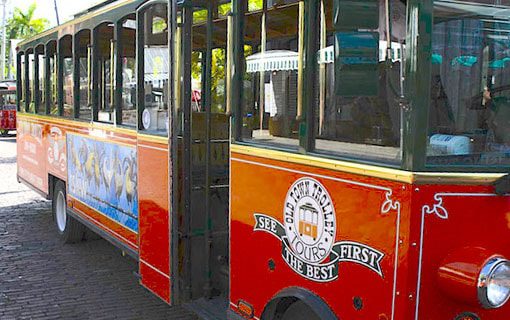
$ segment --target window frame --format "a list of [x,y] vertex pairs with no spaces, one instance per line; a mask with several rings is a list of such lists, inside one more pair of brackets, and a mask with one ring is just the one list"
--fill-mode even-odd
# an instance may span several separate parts
[[76,109],[73,105],[73,112],[70,116],[65,116],[64,113],[65,100],[64,93],[64,62],[65,58],[62,52],[62,43],[65,37],[70,37],[71,41],[71,57],[65,57],[72,59],[73,71],[72,75],[73,81],[73,85],[72,89],[73,93],[73,104],[76,102],[75,91],[75,86],[74,81],[76,76],[75,75],[74,49],[75,35],[73,34],[65,34],[58,38],[57,43],[57,90],[58,112],[58,116],[63,118],[70,119],[75,119]]
[[[264,149],[287,152],[297,154],[306,154],[311,150],[306,148],[310,139],[305,133],[308,129],[308,125],[306,93],[304,83],[312,76],[307,74],[306,66],[303,66],[302,74],[297,70],[297,100],[301,94],[302,102],[302,106],[301,115],[296,118],[298,129],[297,145],[292,145],[263,143],[255,140],[249,141],[244,140],[242,132],[243,124],[243,106],[245,102],[244,91],[244,80],[246,61],[244,56],[245,22],[247,15],[259,14],[265,12],[266,14],[272,10],[268,8],[268,0],[262,0],[262,8],[250,11],[249,8],[248,0],[232,0],[232,13],[234,17],[233,28],[236,33],[233,40],[233,52],[232,63],[235,65],[234,70],[239,70],[239,72],[234,73],[231,86],[231,92],[227,93],[232,104],[234,116],[232,122],[232,143],[236,144],[256,147]],[[307,13],[307,9],[318,3],[316,0],[301,0],[291,4],[297,6],[298,12],[301,1],[305,2],[305,9],[304,20],[305,30],[303,35],[304,41],[304,53],[303,60],[306,60],[307,51],[309,46],[307,33],[309,29],[307,25],[311,22],[310,15],[317,14],[312,11]],[[299,89],[299,81],[303,83],[301,92]],[[300,36],[298,33],[297,38],[299,47],[299,40]],[[298,107],[296,104],[296,111],[299,115]]]
[[24,53],[24,77],[22,80],[24,83],[24,94],[25,110],[23,110],[27,113],[31,113],[30,110],[30,105],[32,102],[33,96],[30,91],[31,91],[30,61],[30,57],[31,53],[33,56],[33,47],[26,49]]
[[[417,49],[421,55],[426,55],[427,61],[423,61],[418,67],[422,73],[422,80],[429,85],[424,88],[420,88],[420,92],[423,105],[420,105],[420,109],[415,113],[415,117],[421,117],[428,120],[420,122],[416,121],[419,126],[414,133],[416,157],[416,161],[420,170],[430,172],[450,172],[489,173],[506,173],[510,172],[510,165],[488,166],[490,165],[464,165],[460,164],[440,165],[436,165],[427,163],[427,151],[429,116],[431,101],[430,93],[431,91],[431,85],[432,63],[431,58],[433,53],[432,48],[432,32],[426,35],[422,32],[418,43],[419,47]],[[434,0],[426,0],[422,5],[424,25],[434,26]]]
[[[41,64],[40,56],[44,57],[43,58],[44,68],[46,68],[45,63],[46,65],[46,45],[41,43],[35,46],[34,51],[34,87],[35,93],[34,91],[35,114],[41,115],[46,114],[47,110],[46,111],[45,80],[44,78],[41,84],[41,76],[40,72],[41,68],[40,62]],[[39,48],[42,48],[42,52],[43,53],[39,52]],[[43,76],[45,76],[44,73],[43,71]]]
[[[115,22],[114,33],[114,40],[116,41],[115,68],[115,77],[114,104],[116,112],[116,125],[130,129],[136,130],[138,126],[138,116],[135,124],[127,124],[123,123],[123,112],[124,110],[123,99],[124,77],[122,60],[123,58],[122,53],[124,48],[123,34],[124,23],[128,20],[133,20],[135,23],[135,55],[134,59],[135,63],[135,71],[137,71],[138,57],[137,44],[138,18],[136,12],[129,13],[131,14],[126,15]],[[134,108],[135,112],[138,113],[138,100],[135,92]],[[135,79],[137,79],[135,90],[136,92],[138,85],[138,79],[137,72],[135,72]]]
[[[44,85],[44,91],[45,99],[44,101],[46,113],[44,114],[51,116],[57,116],[51,114],[52,108],[58,108],[58,65],[58,39],[53,39],[48,41],[44,45],[45,52]],[[56,101],[54,101],[52,92],[54,85],[56,88]],[[52,55],[49,54],[49,49],[52,45]],[[51,66],[51,60],[53,57],[53,72]],[[53,82],[54,73],[56,76]],[[55,105],[52,104],[55,103]]]
[[17,96],[17,103],[16,101],[17,107],[17,112],[24,113],[24,107],[22,104],[23,100],[25,97],[24,89],[23,76],[22,64],[24,59],[25,52],[23,51],[19,51],[16,55],[16,74]]
[[[100,103],[104,106],[104,97],[99,89],[100,83],[100,79],[99,72],[101,71],[100,67],[99,50],[99,37],[98,35],[99,29],[105,25],[112,25],[113,27],[112,37],[110,40],[110,76],[116,76],[118,70],[113,70],[112,66],[115,67],[118,63],[118,43],[116,34],[117,34],[119,20],[113,21],[108,20],[97,24],[91,29],[91,77],[90,81],[92,85],[91,95],[92,111],[92,116],[90,121],[101,124],[117,127],[118,125],[116,117],[118,117],[117,100],[118,82],[114,79],[110,78],[110,83],[114,87],[109,89],[114,93],[110,95],[110,102],[114,115],[110,122],[104,121],[99,121],[99,107]],[[113,45],[113,56],[112,53],[112,47]]]
[[89,122],[93,120],[93,110],[91,110],[91,115],[90,119],[81,118],[81,62],[82,56],[80,56],[80,51],[76,48],[82,48],[80,43],[81,37],[86,37],[86,33],[88,33],[89,42],[86,49],[86,54],[85,58],[91,62],[88,66],[91,70],[87,70],[87,84],[88,98],[93,106],[91,96],[93,92],[90,85],[93,80],[89,78],[92,76],[92,65],[93,54],[91,50],[90,54],[90,58],[88,53],[89,47],[92,48],[92,43],[93,31],[88,28],[81,28],[72,35],[73,39],[72,53],[73,59],[73,94],[74,110],[73,119],[80,121]]
[[[169,9],[172,3],[164,0],[150,0],[145,3],[136,10],[136,46],[135,51],[137,65],[136,66],[137,91],[136,98],[137,122],[136,129],[139,133],[157,137],[168,138],[171,134],[170,122],[172,121],[173,113],[170,104],[168,104],[167,115],[169,126],[167,129],[165,134],[160,134],[156,132],[146,130],[143,125],[142,121],[143,113],[145,109],[145,63],[144,59],[145,39],[145,13],[156,5],[165,5],[167,8],[167,26],[169,30],[167,34],[167,48],[172,46],[171,30],[170,13]],[[169,77],[171,77],[170,72],[169,73]]]
[[[422,1],[414,0],[407,0],[407,14],[415,13],[415,19],[408,19],[406,39],[405,79],[404,88],[407,97],[403,100],[404,108],[401,131],[402,139],[401,149],[402,158],[400,163],[393,163],[367,158],[361,158],[353,156],[327,154],[315,152],[315,133],[316,121],[314,96],[312,93],[316,90],[310,90],[310,85],[303,86],[303,121],[299,129],[299,146],[298,150],[290,148],[256,143],[242,140],[242,106],[244,102],[243,91],[239,84],[243,82],[245,60],[242,48],[244,47],[244,26],[247,14],[253,14],[247,10],[247,0],[232,0],[232,11],[234,15],[234,53],[232,60],[236,70],[242,70],[232,75],[232,88],[229,97],[234,107],[234,115],[232,123],[232,144],[251,146],[263,149],[280,151],[326,159],[413,171],[424,171],[424,146],[426,142],[419,133],[426,131],[426,125],[420,124],[426,104],[424,99],[428,99],[429,88],[422,85],[427,73],[426,65],[429,58],[424,50],[431,35],[426,33],[428,20],[431,14],[431,0]],[[315,87],[315,78],[319,69],[314,60],[305,57],[314,57],[318,48],[316,44],[317,26],[320,10],[320,1],[312,0],[304,0],[305,10],[305,50],[304,83],[312,83]]]

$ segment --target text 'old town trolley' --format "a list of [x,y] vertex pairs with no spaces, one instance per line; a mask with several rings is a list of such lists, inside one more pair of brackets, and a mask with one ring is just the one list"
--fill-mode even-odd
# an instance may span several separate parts
[[64,242],[82,241],[86,227],[94,230],[139,261],[140,283],[169,304],[185,304],[207,319],[263,319],[510,319],[510,176],[510,1],[396,0],[257,0],[207,1],[121,0],[108,2],[77,15],[74,20],[23,42],[18,49],[18,178],[51,200],[57,229]]

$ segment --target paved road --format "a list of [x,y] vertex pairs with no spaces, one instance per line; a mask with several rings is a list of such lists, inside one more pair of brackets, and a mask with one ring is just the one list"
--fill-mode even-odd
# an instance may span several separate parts
[[52,220],[50,203],[16,181],[16,137],[0,138],[0,320],[21,319],[165,319],[196,319],[191,313],[179,307],[171,308],[140,286],[134,273],[137,269],[137,263],[128,257],[122,257],[120,251],[115,248],[104,240],[89,241],[73,245],[62,245],[58,240]]

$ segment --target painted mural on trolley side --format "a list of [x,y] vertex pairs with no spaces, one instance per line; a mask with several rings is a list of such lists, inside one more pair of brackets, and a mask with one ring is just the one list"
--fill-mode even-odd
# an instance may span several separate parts
[[68,194],[94,209],[133,231],[138,232],[138,213],[136,149],[133,147],[95,140],[83,136],[67,134],[68,162]]

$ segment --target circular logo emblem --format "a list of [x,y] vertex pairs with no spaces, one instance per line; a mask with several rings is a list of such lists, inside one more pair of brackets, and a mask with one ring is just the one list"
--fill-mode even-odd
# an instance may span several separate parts
[[333,247],[336,235],[336,221],[334,207],[329,194],[322,184],[317,180],[310,178],[303,178],[296,181],[288,191],[284,207],[284,219],[285,229],[289,244],[294,253],[306,262],[313,263],[320,263],[328,257]]
[[151,117],[150,113],[148,109],[144,109],[143,113],[142,114],[142,123],[144,127],[144,129],[148,130],[150,128],[151,122]]

